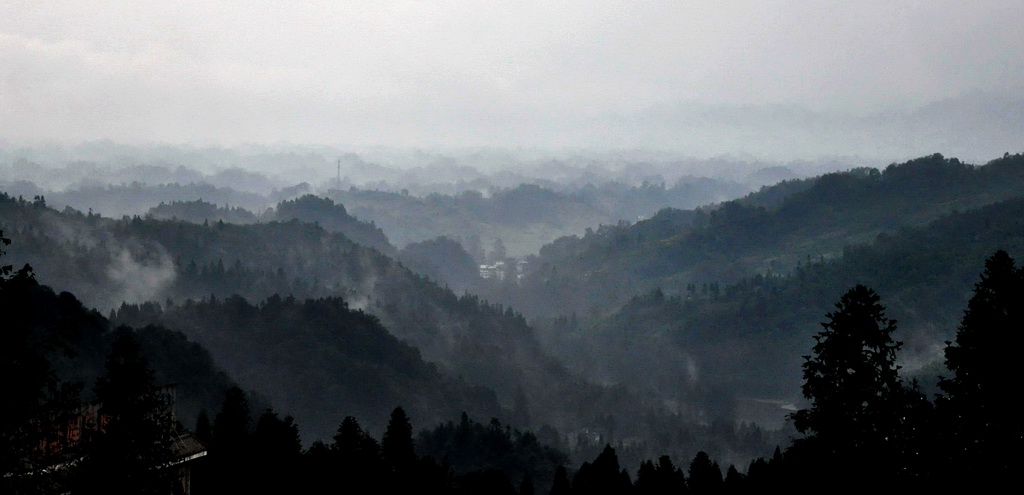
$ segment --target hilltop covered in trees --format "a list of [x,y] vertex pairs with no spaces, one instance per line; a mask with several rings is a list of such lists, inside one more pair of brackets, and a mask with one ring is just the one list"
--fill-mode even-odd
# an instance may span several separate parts
[[906,227],[920,227],[947,215],[1019,197],[1024,184],[1024,155],[1007,155],[979,167],[937,154],[889,166],[882,170],[863,168],[778,184],[746,197],[690,211],[666,209],[651,218],[634,224],[607,225],[582,237],[564,237],[540,249],[517,293],[503,292],[503,299],[533,316],[596,312],[608,314],[634,295],[658,288],[674,294],[683,294],[690,283],[733,283],[757,273],[786,273],[805,261],[839,257],[845,247],[870,242],[880,233],[890,233]]

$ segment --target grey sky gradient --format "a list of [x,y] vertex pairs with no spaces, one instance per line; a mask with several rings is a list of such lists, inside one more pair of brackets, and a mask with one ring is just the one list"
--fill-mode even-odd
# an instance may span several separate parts
[[[916,153],[895,145],[864,146],[926,116],[928,106],[961,102],[982,117],[1001,108],[1011,127],[1022,122],[1015,110],[1024,99],[1024,1],[880,1],[851,2],[745,1],[411,2],[144,2],[110,1],[68,2],[11,1],[0,3],[0,137],[11,142],[110,140],[131,143],[160,142],[230,145],[247,142],[347,145],[665,148],[700,155],[745,152],[784,159],[819,154]],[[958,152],[947,136],[932,142],[917,136],[922,151]],[[998,139],[973,152],[983,155],[1008,144]]]

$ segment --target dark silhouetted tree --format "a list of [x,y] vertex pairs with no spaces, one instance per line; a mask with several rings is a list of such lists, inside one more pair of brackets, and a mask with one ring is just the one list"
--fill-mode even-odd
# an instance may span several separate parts
[[286,493],[300,481],[299,471],[302,449],[298,428],[291,416],[281,418],[272,409],[267,409],[258,420],[252,436],[252,453],[254,478],[261,490],[270,493]]
[[821,332],[815,336],[813,355],[805,356],[803,394],[811,402],[811,406],[792,415],[796,428],[808,437],[800,449],[805,449],[802,459],[823,464],[807,470],[823,474],[840,472],[850,476],[857,472],[860,480],[893,476],[905,469],[905,460],[898,459],[905,446],[900,443],[906,436],[902,430],[905,415],[920,394],[903,386],[899,378],[895,357],[901,343],[891,339],[897,322],[887,318],[879,297],[874,291],[858,284],[842,296],[834,312],[828,313]]
[[415,464],[416,458],[412,434],[412,426],[403,408],[397,406],[392,413],[385,433],[382,439],[381,448],[384,460],[391,469],[401,471],[410,469]]
[[660,457],[657,466],[650,459],[641,464],[634,487],[634,493],[639,494],[678,494],[686,489],[686,479],[681,469],[673,465],[669,456],[664,455]]
[[194,431],[196,438],[208,445],[213,442],[212,426],[210,422],[209,417],[205,409],[200,411],[197,417],[195,429]]
[[98,379],[95,388],[96,395],[101,404],[99,411],[102,420],[98,430],[88,438],[75,489],[76,493],[149,494],[170,494],[176,473],[167,467],[174,457],[172,445],[175,428],[168,401],[154,382],[154,372],[150,369],[146,360],[139,355],[139,345],[128,329],[122,328],[106,361],[106,374]]
[[505,473],[497,469],[490,468],[475,471],[462,475],[457,478],[457,493],[474,494],[472,493],[503,495],[515,495],[517,492]]
[[654,480],[655,476],[655,469],[652,461],[648,460],[642,462],[638,470],[636,480],[634,484],[634,493],[641,495],[652,494],[659,493]]
[[742,493],[746,491],[746,477],[736,469],[734,465],[730,465],[725,476],[723,485],[725,493]]
[[625,493],[631,489],[632,484],[627,473],[620,468],[616,452],[610,445],[606,444],[603,450],[592,463],[584,462],[574,477],[572,483],[572,490],[574,494],[588,494]]
[[379,443],[365,432],[353,416],[346,416],[340,425],[335,436],[331,448],[336,458],[336,464],[335,468],[339,476],[346,477],[363,477],[369,479],[377,479],[383,475],[382,470],[383,466],[381,458]]
[[938,402],[947,431],[951,431],[952,459],[957,472],[969,480],[992,476],[1004,477],[1017,472],[1024,455],[1024,427],[1020,417],[1017,397],[1024,375],[1017,360],[1024,343],[1024,270],[1016,269],[1014,260],[1005,251],[999,250],[986,260],[985,269],[977,283],[953,342],[948,342],[945,352],[946,364],[953,376],[940,380],[940,386],[945,394]]
[[552,486],[548,495],[569,495],[572,491],[570,482],[566,470],[563,466],[559,466],[556,470],[554,476]]
[[419,472],[412,434],[412,426],[403,408],[399,406],[392,411],[388,425],[381,442],[381,452],[387,473],[386,480],[390,487],[399,491],[409,491],[418,483],[417,477],[426,474]]
[[688,487],[691,493],[696,493],[700,494],[709,493],[716,493],[722,489],[723,481],[721,470],[717,462],[712,462],[709,456],[706,452],[700,451],[691,462],[689,470]]
[[333,449],[341,455],[342,459],[354,461],[358,459],[375,459],[380,457],[380,446],[377,441],[367,434],[366,434],[354,416],[346,416],[340,425],[334,438]]
[[251,418],[248,400],[244,391],[236,386],[227,390],[220,410],[215,416],[212,428],[212,440],[209,457],[198,474],[214,491],[223,493],[239,490],[246,490],[255,485],[252,477],[251,450],[252,440],[250,430]]
[[244,391],[237,387],[232,387],[226,393],[221,409],[215,417],[212,430],[214,447],[215,449],[228,455],[236,455],[246,451],[249,447],[251,418],[248,400]]
[[298,427],[291,416],[286,416],[282,419],[278,414],[271,409],[267,409],[259,419],[253,434],[253,443],[254,453],[270,457],[297,457],[302,451]]

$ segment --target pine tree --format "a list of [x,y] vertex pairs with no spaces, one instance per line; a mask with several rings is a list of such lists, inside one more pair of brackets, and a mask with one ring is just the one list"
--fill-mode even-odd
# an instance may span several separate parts
[[210,422],[209,417],[205,409],[202,409],[198,415],[194,432],[197,439],[208,445],[213,442],[212,426]]
[[212,440],[209,457],[203,471],[208,483],[212,487],[214,492],[245,491],[255,484],[252,475],[252,435],[250,431],[251,418],[248,400],[244,391],[238,387],[233,387],[225,392],[225,397],[220,410],[215,416],[212,427]]
[[380,446],[377,441],[366,433],[353,416],[347,416],[342,422],[333,438],[332,452],[337,456],[338,471],[341,475],[360,476],[373,478],[381,474],[382,464],[380,454]]
[[560,465],[556,468],[553,480],[552,486],[549,492],[549,495],[567,495],[571,494],[572,490],[568,475],[564,466]]
[[412,435],[412,426],[403,408],[399,406],[395,408],[391,414],[387,428],[381,442],[381,454],[388,474],[387,481],[394,490],[401,492],[407,492],[413,488],[419,480],[415,479],[424,475],[418,468],[417,463],[418,459],[415,453]]
[[715,493],[722,489],[723,479],[720,467],[716,462],[712,462],[709,456],[706,452],[700,451],[690,464],[688,482],[689,491],[692,493]]
[[251,418],[248,400],[244,391],[238,387],[231,387],[226,393],[221,409],[215,417],[212,429],[213,446],[216,451],[232,456],[247,451],[249,447],[250,437],[249,427],[251,422]]
[[724,479],[724,488],[726,493],[742,493],[746,491],[746,476],[739,472],[734,465],[730,465]]
[[648,460],[641,464],[634,487],[634,494],[677,494],[683,492],[686,487],[686,480],[682,470],[674,466],[669,456],[662,454],[656,467],[652,461]]
[[582,465],[574,477],[572,483],[572,493],[585,494],[625,493],[632,488],[632,484],[627,473],[620,468],[616,451],[607,443],[603,450],[592,463],[586,462]]
[[947,421],[945,430],[953,433],[950,442],[954,447],[953,460],[959,472],[968,478],[993,475],[1004,476],[1019,469],[1024,445],[1024,429],[1019,417],[1016,394],[1024,375],[1015,360],[1024,342],[1024,270],[1016,269],[1014,260],[1005,251],[999,250],[986,260],[985,269],[975,287],[954,342],[948,342],[945,350],[946,364],[953,375],[940,381],[940,386],[945,393],[937,403]]
[[798,453],[811,462],[822,462],[811,471],[837,470],[851,476],[855,472],[863,472],[860,476],[891,476],[905,468],[897,458],[903,449],[898,439],[903,437],[901,428],[908,401],[920,395],[902,386],[895,361],[896,353],[902,344],[891,339],[897,323],[886,317],[878,295],[873,290],[858,284],[843,295],[834,312],[828,313],[821,332],[815,336],[812,356],[805,356],[803,394],[811,402],[810,408],[801,410],[792,415],[796,428],[808,436],[809,444],[799,445],[798,450],[811,448]]
[[384,460],[391,469],[398,471],[409,470],[415,463],[416,459],[412,434],[412,426],[403,408],[399,406],[393,410],[385,433],[382,439],[381,448]]
[[286,493],[300,481],[301,475],[299,471],[302,449],[298,427],[291,416],[280,418],[276,412],[268,408],[259,418],[252,436],[252,456],[253,478],[260,490],[269,493]]
[[101,405],[99,411],[101,420],[98,428],[88,440],[75,491],[79,493],[144,494],[165,494],[170,493],[175,474],[168,464],[173,460],[172,440],[175,429],[168,402],[154,382],[154,372],[150,369],[146,360],[139,355],[139,345],[128,329],[121,328],[106,362],[106,374],[98,379],[94,390]]

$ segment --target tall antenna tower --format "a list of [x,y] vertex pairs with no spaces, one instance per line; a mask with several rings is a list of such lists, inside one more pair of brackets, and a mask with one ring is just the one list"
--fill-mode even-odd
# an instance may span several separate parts
[[339,157],[337,160],[337,170],[336,185],[336,189],[340,191],[341,184],[340,179],[340,163],[341,161]]

